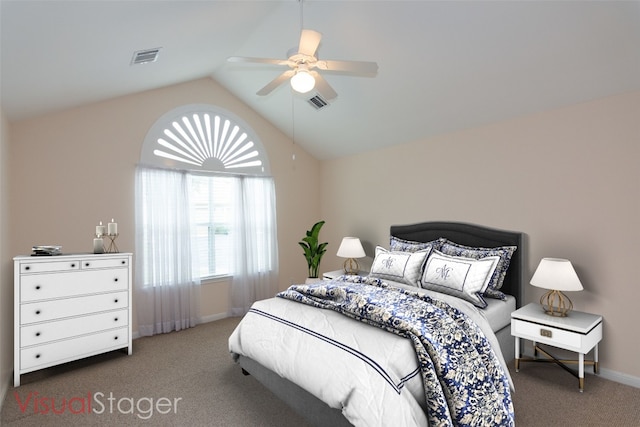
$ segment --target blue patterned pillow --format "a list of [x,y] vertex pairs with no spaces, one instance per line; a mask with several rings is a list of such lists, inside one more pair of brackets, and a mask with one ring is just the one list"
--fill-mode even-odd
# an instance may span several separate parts
[[415,252],[427,249],[429,250],[434,249],[439,249],[440,244],[445,240],[441,239],[435,240],[428,242],[421,242],[405,240],[394,236],[390,236],[390,251],[411,252]]
[[439,250],[445,254],[477,259],[482,259],[487,257],[498,256],[499,260],[488,286],[484,293],[484,296],[504,300],[506,299],[505,295],[499,290],[502,286],[513,253],[517,250],[517,246],[507,246],[490,248],[476,247],[472,247],[463,245],[444,239]]
[[419,282],[423,269],[425,261],[431,250],[427,249],[415,252],[407,252],[389,251],[377,245],[375,255],[369,277],[379,278],[407,284],[412,286],[419,287]]
[[485,308],[487,304],[483,297],[483,293],[487,288],[499,260],[499,256],[492,256],[479,259],[451,256],[434,250],[427,260],[420,284],[423,288],[454,296],[468,301],[481,308]]

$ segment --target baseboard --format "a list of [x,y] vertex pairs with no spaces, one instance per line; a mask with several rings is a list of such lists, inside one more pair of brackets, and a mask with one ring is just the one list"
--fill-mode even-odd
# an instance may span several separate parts
[[599,368],[599,375],[605,379],[637,388],[640,388],[640,377],[637,377],[615,371],[607,369]]
[[202,316],[201,323],[207,323],[223,319],[228,317],[230,316],[226,313],[219,313],[210,315],[206,316]]
[[[207,323],[223,319],[228,317],[230,316],[226,313],[219,313],[215,314],[209,315],[201,317],[201,323]],[[141,336],[137,330],[132,332],[132,339],[136,339],[141,337]]]
[[0,413],[1,413],[6,396],[10,385],[11,384],[12,386],[13,382],[13,378],[11,374],[7,380],[0,382]]

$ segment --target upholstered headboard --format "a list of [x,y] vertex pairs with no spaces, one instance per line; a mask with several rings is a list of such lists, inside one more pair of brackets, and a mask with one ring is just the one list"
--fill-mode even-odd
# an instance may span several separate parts
[[522,303],[522,288],[524,284],[524,262],[525,258],[524,237],[523,233],[496,229],[473,224],[454,222],[426,222],[408,225],[391,225],[390,234],[402,239],[420,242],[428,242],[442,237],[463,245],[488,248],[502,246],[517,246],[518,249],[514,252],[502,286],[501,291],[516,298],[516,306],[520,307]]

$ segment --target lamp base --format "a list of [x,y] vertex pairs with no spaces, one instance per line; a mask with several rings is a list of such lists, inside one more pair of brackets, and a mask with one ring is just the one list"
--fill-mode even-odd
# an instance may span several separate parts
[[540,299],[540,303],[543,307],[546,314],[551,316],[560,317],[566,317],[573,308],[571,300],[564,294],[560,291],[554,290],[548,290]]
[[352,258],[347,258],[344,263],[343,266],[344,273],[347,275],[355,275],[359,273],[359,265],[356,259]]

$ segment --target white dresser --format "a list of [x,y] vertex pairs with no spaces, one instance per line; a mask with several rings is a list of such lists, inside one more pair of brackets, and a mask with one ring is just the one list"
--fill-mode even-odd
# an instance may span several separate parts
[[128,354],[132,354],[131,317],[132,279],[131,274],[132,253],[116,253],[112,254],[89,254],[46,256],[19,256],[14,258],[14,387],[20,386],[20,374],[126,347]]

